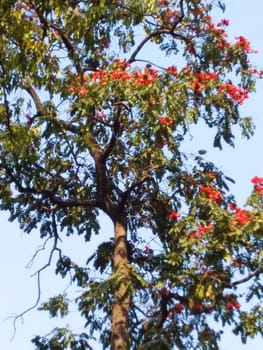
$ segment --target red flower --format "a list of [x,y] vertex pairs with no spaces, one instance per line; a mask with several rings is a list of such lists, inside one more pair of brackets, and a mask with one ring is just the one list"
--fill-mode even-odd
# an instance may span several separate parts
[[178,73],[177,68],[176,70],[175,66],[170,66],[167,68],[167,72],[168,72],[172,75],[176,77],[177,77]]
[[218,27],[223,26],[228,26],[229,24],[229,20],[227,19],[222,19],[217,25]]
[[233,303],[229,301],[228,303],[227,301],[227,307],[230,311],[231,310],[234,308],[234,304]]
[[219,92],[224,93],[228,95],[240,105],[244,102],[243,101],[249,97],[248,95],[248,91],[247,89],[243,89],[231,84],[232,83],[224,83],[226,84],[221,84],[218,88]]
[[251,49],[250,44],[250,43],[244,36],[240,36],[235,39],[237,39],[236,44],[236,46],[240,48],[246,52],[246,53],[250,53],[255,52]]
[[237,207],[237,205],[233,203],[230,203],[229,206],[228,205],[230,211],[235,211]]
[[176,313],[181,314],[183,310],[183,305],[180,303],[176,304],[175,304],[172,309],[173,312]]
[[169,126],[172,126],[173,125],[173,121],[170,117],[166,116],[161,116],[159,119],[161,124]]
[[239,302],[236,302],[235,301],[234,306],[236,309],[240,309],[241,306]]
[[87,89],[83,86],[81,86],[78,90],[78,94],[83,97],[87,95]]
[[255,185],[263,185],[263,177],[254,176],[251,180],[251,184],[252,183]]
[[261,177],[256,176],[252,178],[251,181],[254,185],[254,189],[259,195],[263,196],[263,178]]
[[102,85],[106,82],[108,77],[108,73],[104,70],[102,69],[100,69],[92,73],[92,78],[94,81],[98,80],[100,84],[101,85]]
[[178,16],[179,12],[177,10],[173,10],[173,11],[169,8],[167,8],[164,13],[164,19],[165,21],[176,20]]
[[195,94],[201,94],[201,93],[206,87],[206,85],[198,80],[199,79],[195,79],[192,83],[189,84],[190,88],[194,90]]
[[129,73],[123,70],[117,70],[113,71],[113,72],[111,76],[112,79],[117,80],[123,80],[121,81],[129,80],[131,77]]
[[181,215],[181,214],[175,211],[171,211],[168,216],[170,220],[174,220],[180,217]]
[[213,224],[209,223],[211,224],[208,224],[204,226],[199,226],[197,232],[197,237],[199,238],[203,235],[212,231],[213,231],[214,227]]
[[168,6],[170,1],[166,0],[162,0],[159,2],[159,6],[162,7]]
[[214,72],[200,72],[195,74],[195,78],[190,84],[190,88],[192,88],[195,92],[196,94],[200,94],[206,87],[206,82],[213,80],[215,81],[218,80],[218,77],[216,73]]
[[232,220],[234,224],[238,226],[242,226],[249,222],[251,219],[251,213],[247,210],[239,208],[235,208],[235,210],[236,214],[233,216]]
[[143,72],[135,72],[134,77],[135,82],[138,84],[145,85],[149,85],[153,83],[158,77],[158,70],[151,68],[145,68]]
[[214,72],[208,73],[210,72],[199,72],[201,73],[196,73],[196,75],[195,75],[198,80],[205,81],[214,80],[218,80],[218,77],[216,73]]
[[200,185],[199,188],[200,193],[204,193],[208,199],[209,199],[217,203],[218,204],[220,204],[222,200],[222,193],[218,190],[217,190],[212,187],[208,186]]
[[130,67],[131,64],[126,61],[127,60],[117,59],[116,62],[118,67],[122,69],[124,69],[128,67]]
[[194,312],[199,313],[201,313],[204,309],[203,305],[198,303],[196,303],[193,308]]
[[77,89],[73,86],[69,86],[68,90],[70,93],[74,93],[76,90]]
[[233,310],[234,308],[236,309],[240,309],[241,306],[239,302],[235,301],[228,301],[227,303],[227,307],[229,310]]

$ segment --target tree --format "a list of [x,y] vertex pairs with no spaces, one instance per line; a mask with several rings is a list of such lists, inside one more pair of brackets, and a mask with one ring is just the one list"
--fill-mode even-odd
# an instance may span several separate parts
[[[115,350],[140,349],[217,349],[221,331],[215,331],[210,324],[213,317],[220,325],[231,324],[244,342],[262,331],[263,310],[260,304],[262,297],[262,210],[263,178],[255,176],[252,180],[254,188],[245,208],[239,207],[229,191],[228,182],[233,180],[227,177],[210,161],[206,159],[204,150],[197,150],[194,156],[185,155],[181,147],[193,124],[204,122],[214,134],[214,146],[221,149],[223,143],[234,146],[234,127],[239,125],[244,136],[249,137],[254,133],[251,119],[240,117],[239,107],[254,89],[256,79],[263,75],[249,63],[249,55],[254,52],[246,38],[239,35],[232,44],[227,37],[228,19],[214,24],[212,15],[225,6],[219,1],[188,0],[166,1],[134,1],[2,0],[0,10],[1,26],[0,53],[1,95],[0,118],[0,199],[1,209],[10,211],[10,221],[18,220],[23,230],[28,233],[35,229],[39,230],[42,239],[54,240],[49,262],[57,256],[56,273],[64,277],[70,275],[82,291],[76,302],[86,322],[86,332],[78,335],[67,329],[55,329],[50,338],[38,336],[33,339],[36,349],[90,349],[89,341],[95,331],[99,332],[103,347]],[[86,266],[79,266],[69,257],[64,255],[59,243],[60,235],[83,235],[87,243],[100,229],[98,213],[105,212],[114,224],[114,238],[100,244],[88,259]],[[66,316],[69,302],[59,294],[41,305],[41,309],[50,311],[51,316]],[[250,289],[244,293],[245,299],[255,302],[249,311],[239,303],[240,289],[248,281]],[[159,248],[144,244],[142,228],[149,228]],[[149,58],[144,49],[154,47],[159,49],[158,57]],[[170,65],[158,62],[161,55],[170,57],[175,63]],[[98,280],[93,270],[99,270],[104,280]]]

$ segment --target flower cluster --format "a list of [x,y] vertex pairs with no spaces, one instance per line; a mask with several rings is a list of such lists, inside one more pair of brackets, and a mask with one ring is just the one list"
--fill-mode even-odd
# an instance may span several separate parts
[[252,178],[251,181],[254,185],[254,189],[259,195],[263,196],[263,178],[261,177],[256,176]]
[[218,91],[221,93],[227,94],[228,95],[240,105],[244,102],[244,100],[248,98],[248,90],[246,89],[240,88],[230,83],[224,83],[226,84],[222,84],[218,87]]
[[222,19],[217,25],[218,27],[225,26],[229,26],[229,20],[227,19]]
[[213,231],[214,227],[213,224],[209,223],[209,224],[202,226],[201,224],[198,228],[196,234],[196,238],[199,238],[205,234],[210,232]]
[[129,80],[139,85],[149,85],[153,83],[158,77],[158,70],[156,69],[145,67],[143,71],[135,71],[130,73],[125,70],[126,66],[121,63],[111,72],[107,72],[107,71],[103,69],[99,69],[96,71],[92,73],[92,77],[93,81],[98,81],[100,85],[104,85],[106,83],[111,80],[118,80],[123,82]]
[[92,73],[92,79],[95,81],[99,81],[99,84],[102,85],[103,85],[108,81],[109,75],[107,71],[103,69],[98,69],[98,70]]
[[250,44],[250,43],[244,36],[240,36],[236,38],[236,44],[235,42],[236,47],[240,48],[241,49],[247,53],[257,53],[257,51],[252,50]]
[[160,0],[158,5],[161,7],[164,7],[169,5],[170,1],[168,0]]
[[216,73],[212,72],[200,72],[195,74],[195,78],[190,84],[190,88],[192,88],[196,94],[199,94],[206,88],[208,80],[209,81],[217,81],[218,79],[218,77]]
[[241,305],[240,304],[236,299],[236,296],[227,294],[224,296],[226,300],[226,305],[229,310],[238,309],[240,309]]
[[200,185],[199,188],[200,193],[204,193],[208,199],[213,201],[217,203],[218,204],[220,204],[222,200],[222,195],[221,191],[215,189],[215,188],[208,186]]
[[242,226],[249,222],[251,219],[251,214],[249,210],[239,208],[239,207],[234,206],[231,208],[230,206],[230,210],[231,209],[235,211],[235,215],[232,218],[232,222],[237,226]]
[[239,302],[235,301],[231,302],[233,301],[228,301],[227,303],[227,307],[229,310],[236,309],[240,309],[241,306]]
[[170,66],[168,67],[167,68],[167,72],[176,77],[178,76],[178,72],[175,66]]
[[137,84],[142,85],[149,85],[153,83],[158,77],[158,70],[152,68],[148,68],[146,67],[143,72],[138,71],[133,74],[133,79]]
[[79,95],[79,96],[83,97],[87,95],[87,90],[85,86],[69,86],[68,90],[70,93],[74,93]]
[[131,77],[131,76],[127,71],[119,69],[117,69],[112,72],[111,77],[114,80],[118,80],[125,81],[130,79]]
[[191,239],[201,240],[200,239],[201,237],[206,234],[213,231],[214,229],[214,225],[211,223],[210,223],[206,225],[200,225],[197,229],[196,231],[191,231],[189,237]]
[[252,75],[256,75],[258,79],[262,79],[263,77],[263,70],[258,70],[255,68],[250,68],[248,71],[249,74]]
[[171,126],[172,126],[174,121],[169,117],[167,116],[161,116],[159,119],[159,120],[162,125]]
[[169,8],[168,8],[163,12],[162,16],[163,14],[163,20],[166,24],[168,22],[171,22],[169,23],[178,21],[179,16],[179,12],[176,10],[172,10]]

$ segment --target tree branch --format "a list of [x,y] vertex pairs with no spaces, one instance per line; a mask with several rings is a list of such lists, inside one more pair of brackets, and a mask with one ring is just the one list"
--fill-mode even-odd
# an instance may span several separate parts
[[41,116],[45,115],[46,112],[44,107],[37,93],[33,87],[28,83],[26,83],[25,86],[25,90],[28,92],[32,99],[35,105],[37,113],[37,116]]
[[180,7],[181,13],[176,22],[171,26],[167,24],[167,26],[163,28],[161,28],[151,33],[142,40],[133,53],[127,61],[129,63],[131,63],[135,61],[138,54],[142,49],[146,43],[156,36],[160,36],[164,34],[169,34],[173,36],[173,37],[177,37],[181,39],[186,40],[186,38],[174,33],[174,31],[179,23],[183,20],[184,17],[183,0],[180,0]]
[[12,135],[11,122],[12,112],[9,106],[9,103],[7,95],[6,78],[7,80],[6,75],[7,75],[3,64],[0,62],[1,69],[2,75],[2,82],[1,82],[3,86],[3,90],[4,104],[6,112],[7,123],[7,127],[11,135]]
[[171,34],[171,30],[169,29],[163,28],[165,29],[160,29],[156,31],[151,33],[142,40],[137,47],[130,57],[127,61],[127,63],[131,64],[132,63],[136,60],[136,57],[140,51],[141,51],[145,44],[153,38],[160,35],[165,34]]
[[103,158],[106,160],[109,155],[112,151],[116,143],[118,137],[120,133],[120,117],[121,111],[123,107],[128,108],[127,106],[126,106],[122,103],[118,103],[118,108],[115,119],[113,123],[112,130],[112,134],[110,140],[106,146],[103,152]]
[[[2,164],[2,166],[8,176],[13,184],[17,187],[18,191],[21,193],[36,195],[42,195],[43,197],[47,197],[56,207],[55,209],[70,207],[84,207],[97,206],[97,203],[95,199],[82,200],[77,198],[71,199],[67,199],[63,200],[58,198],[51,190],[43,189],[39,190],[33,187],[25,187],[19,182],[18,177],[14,175],[10,169],[6,166]],[[42,204],[42,202],[43,198],[41,199],[37,199],[35,200]],[[43,205],[42,208],[44,208]]]
[[44,33],[44,37],[48,30],[52,29],[58,32],[64,45],[67,50],[69,59],[73,62],[75,67],[77,71],[80,76],[82,75],[82,70],[79,61],[79,60],[74,59],[75,49],[71,41],[67,35],[66,35],[64,30],[54,24],[49,22],[40,11],[40,8],[34,3],[33,2],[33,7],[37,14],[40,22],[43,28]]
[[262,272],[263,274],[263,268],[260,269],[253,272],[251,272],[245,277],[241,279],[237,280],[233,282],[228,283],[226,286],[226,288],[235,288],[237,285],[242,284],[246,282],[247,282],[253,278],[259,276]]
[[121,200],[119,206],[122,210],[125,204],[125,203],[129,196],[132,191],[137,190],[135,189],[141,186],[141,185],[147,181],[152,180],[152,176],[148,174],[142,177],[142,178],[135,182],[124,192],[123,192]]

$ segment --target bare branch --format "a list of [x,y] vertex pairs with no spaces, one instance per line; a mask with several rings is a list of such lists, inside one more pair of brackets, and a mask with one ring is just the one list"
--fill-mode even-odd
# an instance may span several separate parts
[[[28,308],[21,313],[15,316],[13,322],[13,326],[14,330],[11,340],[15,337],[17,327],[16,326],[18,319],[22,319],[23,321],[23,316],[33,310],[38,306],[41,296],[41,273],[51,265],[52,260],[53,256],[56,251],[58,252],[60,257],[61,257],[61,251],[62,250],[57,247],[57,243],[59,238],[58,236],[56,224],[54,220],[55,220],[55,216],[53,216],[53,221],[54,239],[54,243],[49,256],[48,262],[37,271],[35,273],[31,275],[31,277],[36,276],[37,276],[37,296],[35,301],[33,305]],[[28,264],[32,264],[32,262],[39,250],[38,250]],[[47,242],[48,241],[46,241],[43,246],[44,247]]]
[[46,249],[46,245],[51,238],[52,237],[48,237],[45,241],[42,246],[38,247],[26,266],[26,268],[30,269],[31,268],[32,268],[34,261],[39,253],[45,250]]
[[127,61],[127,63],[133,63],[136,59],[136,57],[138,54],[142,49],[148,41],[149,41],[153,38],[157,36],[159,36],[163,34],[170,34],[172,30],[164,28],[166,29],[160,29],[156,31],[151,33],[142,40],[137,47],[130,57]]
[[253,272],[251,272],[245,277],[235,281],[228,284],[227,284],[226,288],[235,288],[236,286],[244,283],[247,282],[253,278],[258,276],[263,273],[263,268],[260,269]]

